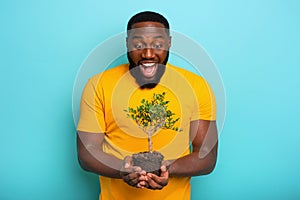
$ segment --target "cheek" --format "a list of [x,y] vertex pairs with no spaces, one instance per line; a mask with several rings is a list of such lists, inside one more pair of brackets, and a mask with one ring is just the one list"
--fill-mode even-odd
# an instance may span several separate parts
[[165,52],[161,52],[159,55],[159,57],[161,61],[165,60],[165,59],[167,56],[167,51],[163,51]]
[[130,58],[134,61],[133,62],[137,64],[140,59],[140,54],[137,52],[132,51],[132,52],[129,53]]

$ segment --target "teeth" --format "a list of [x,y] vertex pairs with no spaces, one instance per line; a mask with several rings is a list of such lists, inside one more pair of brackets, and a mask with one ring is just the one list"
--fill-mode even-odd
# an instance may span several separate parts
[[143,63],[142,65],[145,67],[152,67],[156,64],[154,63]]

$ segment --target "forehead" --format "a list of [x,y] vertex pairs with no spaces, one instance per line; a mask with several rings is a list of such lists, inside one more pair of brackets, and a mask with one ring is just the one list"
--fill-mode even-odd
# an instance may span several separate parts
[[160,37],[160,36],[164,38],[168,36],[167,31],[168,31],[164,26],[164,25],[158,22],[138,22],[133,25],[131,30],[128,31],[128,36],[129,38],[140,37]]
[[163,24],[159,22],[146,21],[144,22],[138,22],[132,25],[133,30],[134,29],[137,28],[152,27],[165,28]]

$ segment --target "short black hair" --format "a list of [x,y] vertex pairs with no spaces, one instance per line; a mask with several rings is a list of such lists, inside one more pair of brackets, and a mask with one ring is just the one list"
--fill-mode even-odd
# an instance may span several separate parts
[[132,26],[137,23],[140,22],[145,22],[149,21],[154,22],[158,22],[164,25],[165,28],[169,30],[169,24],[166,18],[162,15],[158,13],[150,11],[144,11],[139,13],[138,13],[131,17],[129,21],[128,22],[127,27],[127,31],[132,29]]

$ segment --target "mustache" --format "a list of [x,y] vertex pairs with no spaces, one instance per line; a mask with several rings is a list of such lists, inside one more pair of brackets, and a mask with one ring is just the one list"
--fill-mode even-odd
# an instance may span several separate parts
[[[138,65],[135,64],[131,58],[128,52],[127,51],[127,55],[129,63],[129,68],[131,75],[135,78],[136,82],[142,90],[143,89],[151,89],[155,87],[156,87],[164,73],[166,68],[166,64],[168,60],[169,55],[169,51],[167,54],[166,58],[163,62],[162,64],[158,64],[158,69],[156,74],[153,80],[149,80],[145,79],[139,67],[138,67],[140,62],[145,61],[146,59],[139,61]],[[147,61],[149,61],[148,59]]]
[[[135,64],[131,58],[129,54],[129,52],[127,52],[127,58],[129,62],[129,68],[130,70],[140,65],[142,63],[140,62],[152,60],[150,59],[145,59],[138,62],[138,65]],[[165,60],[161,63],[164,65],[166,65],[168,61],[169,57],[169,51],[167,51],[167,54]]]
[[156,74],[154,78],[150,80],[146,79],[142,73],[140,68],[137,66],[131,67],[130,72],[130,74],[134,77],[136,82],[142,90],[143,89],[151,89],[157,86],[157,85],[160,81],[160,80],[163,75],[165,71],[165,65],[159,64]]

